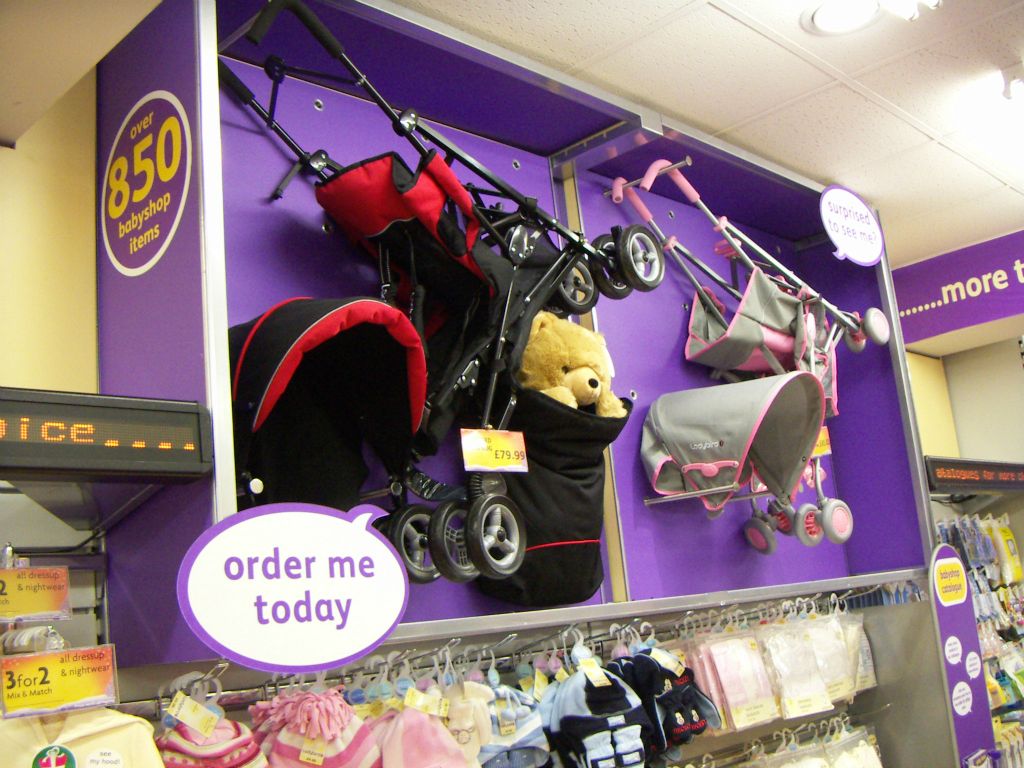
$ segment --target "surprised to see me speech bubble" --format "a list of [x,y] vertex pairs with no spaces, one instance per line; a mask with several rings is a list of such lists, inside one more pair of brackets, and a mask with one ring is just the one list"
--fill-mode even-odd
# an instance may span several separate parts
[[822,193],[819,204],[821,220],[830,239],[836,248],[833,255],[840,260],[847,259],[861,266],[873,266],[880,261],[885,246],[880,224],[872,209],[855,193],[844,187],[833,185],[826,188]]

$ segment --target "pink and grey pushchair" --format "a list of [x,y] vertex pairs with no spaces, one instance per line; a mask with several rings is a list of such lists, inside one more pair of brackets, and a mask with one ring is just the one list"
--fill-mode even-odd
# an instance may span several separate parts
[[[855,353],[864,349],[868,338],[880,346],[888,342],[890,325],[880,309],[870,307],[863,316],[836,307],[723,216],[715,216],[676,165],[658,159],[635,184],[618,177],[613,183],[611,197],[616,203],[626,198],[695,288],[684,351],[686,360],[712,368],[712,376],[734,384],[801,371],[819,380],[824,404],[807,451],[783,453],[784,477],[794,479],[785,487],[769,482],[755,460],[748,469],[739,458],[736,471],[743,482],[744,472],[759,478],[773,496],[766,512],[754,505],[754,516],[743,526],[746,539],[756,549],[767,554],[775,549],[774,531],[795,535],[804,543],[813,546],[826,537],[839,544],[852,535],[852,516],[845,502],[823,495],[820,457],[810,455],[824,419],[838,414],[835,351],[841,337]],[[724,239],[714,250],[731,261],[732,281],[723,277],[660,228],[633,186],[649,191],[658,175],[666,173],[688,200],[707,216]],[[787,431],[778,438],[804,447],[810,433],[804,429],[815,409],[809,400],[803,418],[779,419],[774,428]],[[793,508],[792,495],[810,460],[808,484],[815,489],[818,501]],[[731,408],[743,408],[731,395],[713,409],[723,413]],[[695,408],[681,416],[680,427],[703,418]],[[704,470],[704,462],[696,462],[697,474],[683,468],[683,475],[695,480]],[[751,434],[750,445],[757,445],[760,424]],[[684,467],[689,466],[685,448],[678,459]],[[652,485],[660,492],[657,474],[651,473]],[[714,494],[703,499],[710,512],[709,499],[722,498]],[[713,285],[702,284],[698,271]],[[685,392],[668,396],[678,401]],[[669,407],[667,403],[656,403],[660,410]]]

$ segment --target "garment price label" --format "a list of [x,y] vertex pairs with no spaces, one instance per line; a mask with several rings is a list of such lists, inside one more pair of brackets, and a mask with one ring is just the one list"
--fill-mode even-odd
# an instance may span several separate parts
[[415,688],[410,688],[407,692],[404,698],[404,706],[419,710],[427,714],[442,718],[446,718],[448,714],[450,704],[449,700],[435,694],[430,694],[422,692]]
[[326,751],[326,741],[322,738],[314,738],[305,737],[299,756],[300,762],[306,763],[311,765],[320,766],[324,763]]
[[0,569],[0,621],[36,621],[65,620],[71,618],[68,569],[64,567],[30,567],[26,568]]
[[3,717],[33,716],[89,707],[102,707],[117,703],[114,646],[107,645],[35,654],[0,657],[0,695]]
[[539,702],[549,685],[549,679],[541,670],[536,669],[534,674],[533,697]]
[[656,647],[651,649],[651,656],[659,665],[668,670],[681,677],[685,672],[685,668],[677,656],[662,649]]
[[504,699],[496,699],[495,704],[499,729],[499,735],[504,736],[509,736],[515,733],[517,729],[515,717],[514,713],[510,711],[509,702]]
[[461,440],[465,471],[528,472],[528,466],[524,436],[521,432],[487,429],[461,429]]
[[559,668],[555,675],[555,679],[560,683],[568,679],[571,675],[564,665],[563,667]]
[[608,677],[595,658],[589,657],[580,661],[580,668],[588,679],[595,687],[611,686],[611,681]]
[[220,719],[219,715],[202,704],[179,690],[172,699],[167,711],[169,715],[201,734],[204,738],[208,738],[213,732]]

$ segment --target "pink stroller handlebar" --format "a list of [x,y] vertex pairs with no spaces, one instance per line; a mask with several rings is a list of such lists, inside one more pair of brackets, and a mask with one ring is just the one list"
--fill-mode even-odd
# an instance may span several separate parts
[[656,178],[667,168],[671,167],[674,164],[665,159],[659,159],[651,163],[644,175],[640,181],[639,186],[646,191],[650,191]]
[[611,197],[614,203],[620,204],[625,197],[637,212],[643,222],[648,224],[653,221],[654,217],[633,188],[624,186],[627,182],[623,177],[618,177],[613,181],[612,188],[612,193]]

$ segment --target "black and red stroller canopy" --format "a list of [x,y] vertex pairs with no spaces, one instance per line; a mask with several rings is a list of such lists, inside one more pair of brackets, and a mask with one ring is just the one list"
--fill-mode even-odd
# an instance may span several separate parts
[[361,450],[366,442],[390,472],[400,472],[408,461],[413,436],[419,427],[426,394],[426,366],[419,336],[404,313],[377,299],[293,299],[276,305],[257,318],[229,329],[231,359],[236,471],[240,477],[260,478],[264,486],[260,502],[299,501],[346,509],[355,504],[368,471]]

